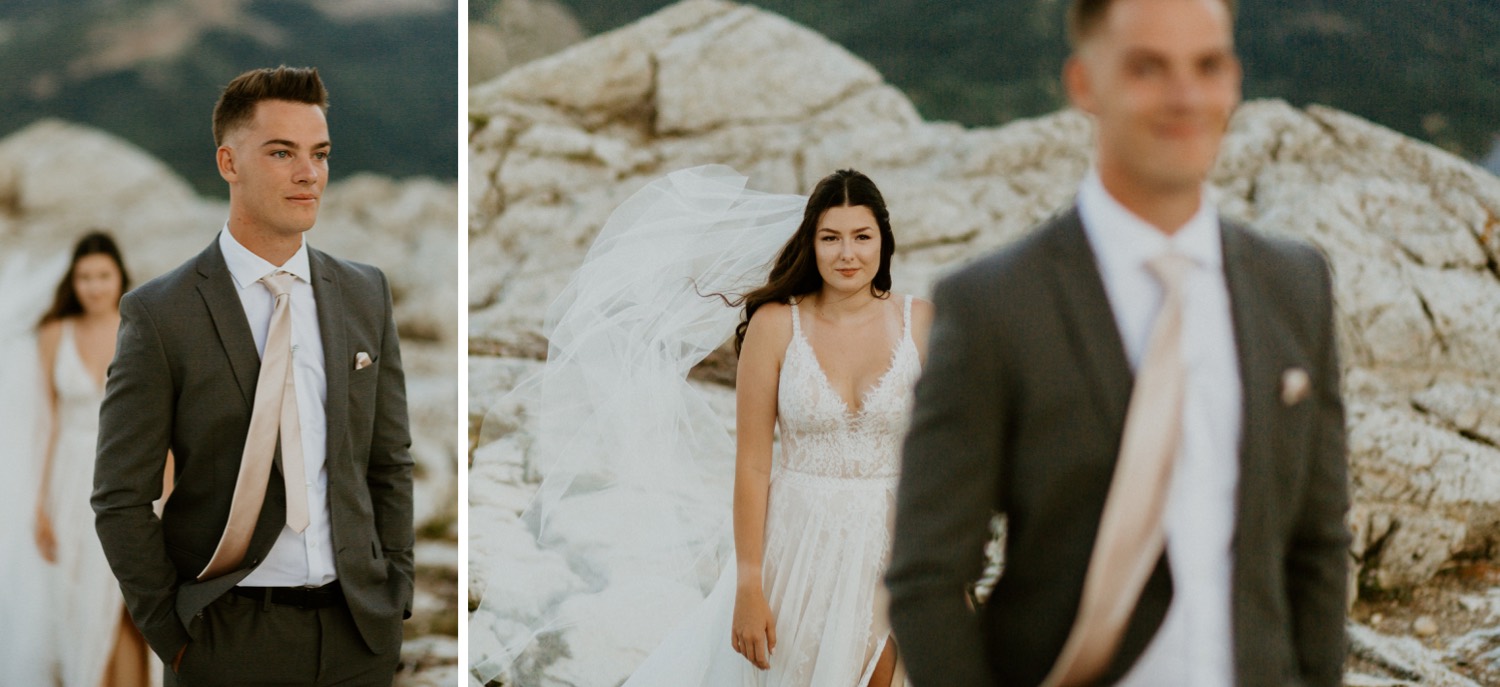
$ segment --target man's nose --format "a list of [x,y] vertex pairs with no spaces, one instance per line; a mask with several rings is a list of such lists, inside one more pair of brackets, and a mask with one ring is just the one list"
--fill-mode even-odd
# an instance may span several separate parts
[[1190,69],[1173,70],[1168,86],[1169,92],[1169,102],[1173,105],[1187,109],[1193,108],[1199,105],[1204,101],[1207,86],[1203,82],[1203,77]]
[[300,163],[296,168],[294,174],[294,183],[313,183],[317,181],[320,175],[320,170],[317,164],[310,158],[303,158]]

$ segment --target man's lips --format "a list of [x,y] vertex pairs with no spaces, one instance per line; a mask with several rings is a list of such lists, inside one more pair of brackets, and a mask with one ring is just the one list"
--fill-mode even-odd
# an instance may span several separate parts
[[315,202],[318,200],[318,196],[309,194],[299,194],[297,195],[288,196],[287,199],[294,202],[307,203]]
[[1206,125],[1195,122],[1173,122],[1159,124],[1154,127],[1156,134],[1162,138],[1175,139],[1184,139],[1195,138],[1205,135],[1209,129]]

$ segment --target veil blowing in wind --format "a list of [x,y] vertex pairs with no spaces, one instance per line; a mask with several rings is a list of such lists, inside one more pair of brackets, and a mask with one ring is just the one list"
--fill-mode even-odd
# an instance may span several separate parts
[[[523,452],[529,480],[540,478],[540,488],[521,517],[540,550],[560,557],[577,580],[549,587],[550,593],[507,586],[524,577],[506,574],[505,552],[476,564],[491,569],[483,599],[470,618],[471,671],[482,683],[502,674],[519,685],[561,656],[563,634],[635,626],[628,636],[611,635],[643,656],[710,590],[733,549],[729,516],[735,451],[733,436],[704,394],[687,380],[688,371],[732,336],[742,311],[725,301],[763,284],[774,258],[800,223],[807,198],[750,191],[745,177],[720,164],[678,171],[648,184],[613,212],[567,286],[548,310],[543,331],[549,343],[547,364],[503,398],[485,420],[480,446],[500,440]],[[480,450],[475,467],[498,457]],[[617,681],[634,666],[622,664]]]

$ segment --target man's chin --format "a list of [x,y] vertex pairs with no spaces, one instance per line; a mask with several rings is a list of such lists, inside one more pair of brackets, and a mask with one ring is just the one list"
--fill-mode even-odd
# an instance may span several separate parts
[[295,218],[290,218],[280,226],[280,233],[291,235],[292,234],[301,234],[310,230],[315,226],[316,220],[316,213],[306,216],[299,216]]
[[1205,164],[1200,160],[1164,161],[1156,166],[1146,175],[1151,185],[1162,192],[1183,192],[1196,190],[1205,182],[1212,167],[1212,163]]

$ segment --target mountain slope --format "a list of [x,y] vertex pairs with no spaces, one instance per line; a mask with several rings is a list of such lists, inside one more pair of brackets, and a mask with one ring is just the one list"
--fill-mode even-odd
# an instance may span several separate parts
[[330,126],[335,142],[335,174],[369,171],[399,177],[418,175],[455,179],[457,167],[457,5],[451,0],[363,0],[369,12],[361,18],[323,9],[321,0],[78,0],[67,4],[40,0],[9,0],[0,7],[0,114],[0,137],[43,117],[57,117],[98,127],[125,137],[171,165],[201,192],[224,195],[224,188],[213,167],[210,114],[218,92],[227,81],[245,69],[281,64],[318,66],[331,94]]
[[[1298,105],[1318,103],[1346,110],[1475,160],[1486,155],[1500,129],[1500,3],[1486,0],[1261,0],[1240,3],[1236,38],[1246,70],[1245,97],[1279,97]],[[825,0],[816,4],[794,0],[758,0],[753,3],[811,27],[870,62],[888,81],[908,94],[926,118],[951,120],[972,126],[996,124],[1053,111],[1065,103],[1057,78],[1066,52],[1062,29],[1066,0],[950,0],[939,10],[913,0]],[[591,33],[615,28],[670,4],[667,0],[617,0],[608,3],[563,0]],[[472,0],[471,12],[481,10],[494,0]]]

